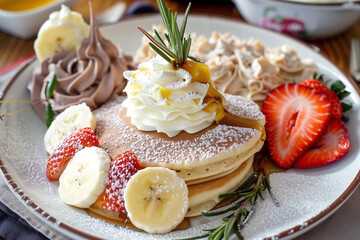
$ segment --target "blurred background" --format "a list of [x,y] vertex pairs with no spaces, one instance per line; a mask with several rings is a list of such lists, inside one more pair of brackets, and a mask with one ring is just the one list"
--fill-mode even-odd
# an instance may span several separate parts
[[[360,37],[360,1],[350,2],[346,0],[291,0],[295,1],[319,1],[327,4],[315,5],[308,3],[297,3],[286,1],[274,0],[192,0],[191,14],[203,14],[234,19],[240,22],[246,22],[304,39],[317,51],[324,53],[345,72],[349,73],[350,42],[353,37]],[[17,61],[34,54],[33,45],[36,33],[42,22],[46,20],[50,12],[60,9],[60,2],[65,2],[74,10],[82,14],[87,22],[89,18],[89,9],[88,0],[37,0],[31,1],[21,0],[17,1],[9,0],[0,0],[0,69],[7,67]],[[100,25],[109,24],[137,14],[157,12],[156,0],[143,0],[139,1],[129,0],[91,0],[95,14]],[[57,2],[57,6],[46,11],[22,11],[18,12],[8,11],[3,11],[4,7],[17,3],[20,6],[42,4],[49,2],[53,4]],[[188,0],[168,0],[167,5],[173,10],[184,13],[188,4]],[[20,33],[12,33],[17,27],[20,29]]]

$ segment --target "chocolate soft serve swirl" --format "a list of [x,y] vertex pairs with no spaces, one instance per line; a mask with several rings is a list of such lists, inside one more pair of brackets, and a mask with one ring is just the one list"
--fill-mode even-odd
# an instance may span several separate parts
[[55,73],[57,76],[57,86],[54,92],[53,97],[49,100],[52,105],[54,111],[57,113],[61,112],[70,106],[85,102],[90,108],[95,109],[111,99],[115,96],[122,94],[122,91],[126,85],[127,81],[123,76],[124,70],[134,69],[132,57],[126,54],[109,40],[102,36],[91,12],[90,28],[90,33],[88,38],[84,39],[76,51],[56,53],[53,57],[46,59],[38,66],[34,69],[32,80],[29,85],[32,101],[42,100],[42,102],[34,107],[36,111],[43,119],[44,117],[46,98],[45,93],[46,87]]

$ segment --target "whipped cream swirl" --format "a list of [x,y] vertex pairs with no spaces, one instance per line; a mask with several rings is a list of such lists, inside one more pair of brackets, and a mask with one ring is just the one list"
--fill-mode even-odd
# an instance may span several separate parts
[[124,90],[127,94],[127,99],[123,102],[123,106],[127,108],[127,116],[131,118],[131,123],[141,130],[146,131],[156,131],[165,133],[170,137],[175,136],[183,130],[189,133],[195,133],[211,125],[215,121],[216,111],[207,111],[206,107],[210,104],[204,101],[209,87],[209,83],[203,83],[196,81],[192,81],[192,77],[190,73],[183,69],[174,69],[172,65],[164,60],[160,57],[156,57],[140,64],[137,70],[124,72],[124,77],[128,80],[128,84]]

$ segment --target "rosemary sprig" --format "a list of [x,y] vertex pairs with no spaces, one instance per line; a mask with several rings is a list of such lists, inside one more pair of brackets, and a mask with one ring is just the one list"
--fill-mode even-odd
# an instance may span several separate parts
[[154,38],[143,29],[139,27],[139,30],[144,33],[146,37],[148,37],[150,41],[149,45],[153,50],[167,61],[171,63],[176,67],[178,67],[187,62],[187,57],[195,61],[199,61],[196,58],[189,56],[191,45],[191,38],[189,34],[188,39],[184,37],[188,14],[191,6],[190,2],[187,8],[180,29],[177,24],[177,12],[173,13],[170,8],[168,10],[165,3],[165,0],[157,0],[157,5],[158,3],[160,13],[164,24],[168,32],[167,35],[165,32],[165,37],[167,41],[168,45],[167,46],[165,42],[160,36],[156,30],[154,30]]
[[8,116],[25,111],[29,109],[42,102],[47,101],[45,108],[45,121],[48,128],[50,126],[52,122],[54,117],[54,113],[51,105],[48,101],[53,95],[54,90],[55,91],[57,84],[57,77],[55,73],[52,78],[48,84],[45,91],[46,100],[37,100],[33,101],[29,100],[6,100],[0,101],[0,103],[28,103],[32,104],[24,108],[11,112],[10,112],[0,115],[0,120],[4,120],[2,119],[6,116]]
[[210,211],[202,211],[201,214],[206,217],[215,216],[219,216],[229,212],[231,213],[223,218],[221,224],[216,228],[204,230],[206,234],[189,238],[181,239],[179,240],[189,240],[206,238],[212,240],[229,239],[232,233],[236,234],[238,239],[244,239],[241,235],[241,230],[251,217],[255,209],[258,199],[264,199],[264,194],[267,189],[277,207],[279,203],[276,197],[272,191],[264,169],[264,163],[268,156],[263,150],[256,154],[254,160],[254,173],[239,187],[233,192],[219,195],[219,198],[228,198],[237,197],[237,200],[233,204],[222,210]]

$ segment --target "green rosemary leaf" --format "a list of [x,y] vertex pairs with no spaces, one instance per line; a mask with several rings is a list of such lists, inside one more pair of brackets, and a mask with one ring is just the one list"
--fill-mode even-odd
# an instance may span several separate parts
[[167,62],[172,63],[171,59],[165,54],[154,45],[151,43],[149,43],[150,47],[158,54],[166,60]]
[[343,108],[343,112],[344,112],[348,111],[352,109],[352,105],[344,102],[341,102]]
[[345,89],[345,85],[339,80],[336,81],[332,84],[331,85],[330,89],[336,93],[337,94],[344,90]]
[[233,215],[231,219],[230,217],[230,219],[226,226],[225,227],[224,232],[224,236],[225,240],[228,240],[231,233],[234,225],[236,221],[237,217],[236,215]]
[[185,60],[189,57],[188,55],[190,51],[191,45],[191,39],[190,34],[188,38],[189,39],[184,39],[184,44],[183,55]]
[[202,61],[192,56],[188,55],[188,58],[196,62],[203,63]]
[[251,186],[255,181],[258,177],[256,172],[254,173],[239,187],[234,191],[238,191],[242,189],[247,189],[251,187]]
[[234,210],[238,208],[237,206],[232,206],[223,210],[217,211],[201,211],[201,215],[204,216],[208,217],[211,216],[216,216],[221,215],[230,211]]
[[53,93],[56,88],[57,84],[57,78],[56,74],[54,74],[51,80],[48,84],[46,90],[46,99],[48,100],[52,97]]
[[250,189],[245,189],[243,190],[236,191],[229,193],[221,194],[220,193],[219,198],[226,198],[238,196],[243,196],[247,194],[252,192],[252,190]]
[[165,47],[161,46],[161,44],[160,44],[149,34],[143,29],[139,27],[137,28],[146,35],[153,44],[167,55],[171,57],[175,58],[175,56],[170,50]]
[[[170,8],[168,10],[164,0],[157,0],[157,2],[162,19],[168,33],[165,36],[168,45],[167,46],[155,30],[155,36],[153,37],[140,28],[139,28],[150,40],[158,49],[156,52],[162,51],[170,58],[174,59],[173,63],[176,67],[186,63],[190,50],[191,43],[191,38],[186,39],[184,38],[185,28],[187,23],[187,19],[189,11],[191,4],[187,7],[180,31],[177,22],[177,12],[173,13]],[[158,54],[163,57],[165,54]]]
[[169,29],[170,23],[169,16],[169,12],[166,7],[165,2],[164,0],[157,0],[157,5],[159,6],[159,10],[163,21],[166,28]]
[[209,233],[202,235],[188,238],[176,239],[179,240],[192,240],[201,239],[209,237],[211,233]]
[[53,120],[54,116],[54,115],[51,104],[49,103],[47,103],[45,110],[45,119],[47,127],[49,128]]
[[158,43],[159,43],[164,47],[166,48],[166,44],[165,43],[161,38],[156,29],[154,29],[154,37],[156,41],[157,39]]
[[185,12],[185,13],[182,23],[180,30],[180,35],[182,39],[184,36],[186,26],[187,22],[187,19],[191,5],[191,2],[190,2]]
[[212,239],[215,240],[219,240],[223,237],[225,228],[227,223],[225,224],[223,224],[209,236],[211,237],[212,236],[211,240]]
[[169,49],[172,49],[173,48],[172,45],[169,35],[165,33],[164,35],[165,35],[166,40],[167,40],[169,45]]

